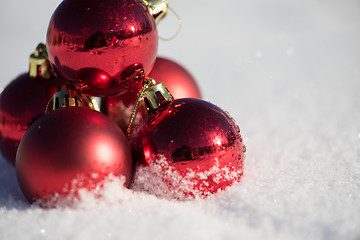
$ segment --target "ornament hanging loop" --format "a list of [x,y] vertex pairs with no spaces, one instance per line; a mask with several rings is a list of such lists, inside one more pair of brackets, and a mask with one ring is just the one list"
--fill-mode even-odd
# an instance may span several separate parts
[[168,10],[174,14],[177,19],[178,23],[178,28],[173,36],[166,38],[159,36],[159,40],[160,39],[164,41],[169,41],[175,38],[179,33],[182,27],[182,20],[175,10],[172,9],[169,5],[167,0],[143,0],[144,4],[147,6],[148,10],[153,17],[155,21],[155,22],[158,26],[160,22],[167,14]]
[[169,7],[168,6],[168,10],[169,10],[174,14],[177,19],[178,23],[178,27],[174,35],[170,37],[166,38],[159,36],[159,39],[164,41],[168,41],[172,40],[177,37],[180,32],[182,28],[182,20],[181,18],[176,11]]
[[94,110],[100,112],[100,109],[96,100],[95,97],[92,96],[88,96],[84,94],[81,94],[81,98],[85,101],[89,108]]
[[146,89],[155,84],[156,84],[155,80],[151,78],[144,78],[143,83],[143,85],[139,93],[133,109],[130,118],[128,126],[126,133],[128,139],[130,138],[132,127],[133,122],[135,119],[139,103],[142,98],[143,95]]

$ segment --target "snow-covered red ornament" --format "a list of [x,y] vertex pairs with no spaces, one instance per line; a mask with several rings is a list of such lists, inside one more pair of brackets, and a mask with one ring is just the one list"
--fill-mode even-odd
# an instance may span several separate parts
[[53,14],[48,27],[46,44],[48,48],[49,58],[59,76],[73,83],[84,93],[94,96],[107,96],[117,94],[139,81],[138,77],[149,71],[155,60],[158,46],[158,34],[154,18],[149,12],[144,2],[135,0],[109,0],[105,1],[93,0],[63,0]]
[[60,197],[76,197],[80,189],[92,190],[101,186],[108,177],[112,176],[124,178],[124,187],[128,186],[132,175],[132,165],[130,145],[124,134],[116,124],[103,114],[87,107],[82,106],[81,97],[72,91],[64,90],[54,94],[54,110],[40,118],[30,126],[20,143],[16,158],[16,171],[19,184],[25,196],[30,202],[39,201],[45,206],[56,204]]
[[243,165],[245,149],[240,133],[240,129],[229,115],[215,105],[199,99],[189,98],[173,100],[162,83],[149,88],[144,94],[144,100],[150,113],[143,122],[133,130],[130,138],[133,154],[137,167],[137,171],[133,187],[139,189],[145,190],[164,197],[182,199],[190,198],[205,197],[227,188],[236,182],[240,181],[243,171]]
[[14,165],[15,165],[16,152],[20,141],[31,123],[43,115],[48,102],[52,95],[57,91],[61,84],[61,81],[56,77],[54,75],[47,59],[46,49],[44,44],[39,44],[34,52],[30,57],[30,61],[29,72],[20,75],[12,81],[10,83],[2,92],[0,96],[0,152],[7,161]]

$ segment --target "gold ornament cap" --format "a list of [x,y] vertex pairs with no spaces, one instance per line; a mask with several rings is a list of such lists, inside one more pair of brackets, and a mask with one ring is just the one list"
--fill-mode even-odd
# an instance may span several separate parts
[[49,79],[51,77],[52,73],[50,64],[47,58],[47,54],[46,47],[44,44],[40,43],[36,48],[35,53],[31,54],[30,59],[29,76],[33,78],[37,77],[41,77],[45,79]]
[[168,9],[168,1],[166,0],[143,0],[143,1],[148,8],[149,11],[152,16],[154,17],[156,25],[157,24],[159,24],[160,20],[166,16]]
[[144,92],[143,96],[146,107],[149,113],[155,111],[165,104],[165,103],[170,102],[173,100],[173,96],[171,94],[168,90],[163,82],[160,82],[150,87]]
[[73,90],[69,90],[63,87],[62,90],[59,91],[54,94],[52,98],[53,106],[52,110],[65,107],[74,107],[76,106],[81,107],[82,105],[82,103],[80,99],[77,95],[77,93]]
[[67,88],[64,84],[64,86],[62,86],[61,90],[55,93],[51,98],[48,103],[46,108],[45,113],[48,113],[50,106],[51,102],[52,104],[52,110],[53,110],[66,107],[87,107],[93,110],[101,112],[100,111],[100,109],[95,98],[91,96],[87,96],[78,92],[71,88]]
[[139,103],[142,98],[148,113],[155,112],[160,109],[160,107],[164,106],[173,101],[173,97],[163,82],[157,83],[153,78],[148,77],[143,80],[143,86],[139,93],[138,97],[131,114],[127,130],[127,137],[129,140],[131,133],[132,129],[132,125],[135,118]]

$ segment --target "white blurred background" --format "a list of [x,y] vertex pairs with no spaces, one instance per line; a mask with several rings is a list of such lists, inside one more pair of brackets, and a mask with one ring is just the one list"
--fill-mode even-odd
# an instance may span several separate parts
[[[90,204],[91,208],[42,210],[25,202],[17,185],[14,169],[0,158],[0,239],[197,239],[201,238],[216,239],[360,239],[360,111],[360,2],[355,0],[342,1],[338,0],[272,0],[268,1],[248,0],[204,1],[170,0],[170,6],[182,17],[183,27],[180,33],[173,41],[159,41],[159,55],[173,59],[189,70],[198,82],[204,98],[230,112],[240,126],[248,150],[245,162],[245,174],[242,182],[223,193],[203,201],[177,202],[158,199],[150,195],[135,195],[131,193],[126,197],[119,197],[115,192],[108,192],[121,200],[120,204],[108,204],[108,199],[98,206]],[[4,87],[19,74],[28,70],[28,58],[39,42],[44,42],[48,21],[60,0],[1,0],[0,5],[0,89]],[[159,25],[159,34],[165,38],[176,32],[177,20],[171,12]]]

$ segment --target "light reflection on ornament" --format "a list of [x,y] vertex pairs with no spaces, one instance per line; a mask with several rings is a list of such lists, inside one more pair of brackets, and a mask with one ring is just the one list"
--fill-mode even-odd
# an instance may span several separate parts
[[102,142],[101,140],[98,140],[95,146],[95,153],[98,157],[100,159],[105,163],[110,162],[114,157],[113,149],[108,144],[109,141],[106,141],[106,140]]
[[219,148],[222,144],[222,141],[220,137],[216,136],[214,138],[214,144],[218,146]]

